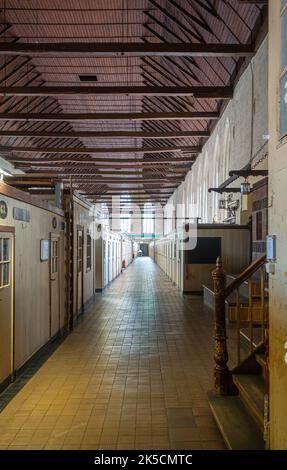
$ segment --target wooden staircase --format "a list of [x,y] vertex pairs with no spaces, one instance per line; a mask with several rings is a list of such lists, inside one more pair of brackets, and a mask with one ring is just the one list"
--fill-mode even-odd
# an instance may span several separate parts
[[[216,269],[213,274],[214,280],[214,305],[216,322],[215,329],[215,389],[207,394],[211,409],[228,449],[241,450],[260,450],[268,448],[268,363],[266,359],[268,355],[268,323],[267,319],[268,303],[264,271],[265,257],[262,257],[235,279],[229,280],[226,287],[226,278],[219,259]],[[230,298],[231,294],[236,295],[234,308],[235,316],[233,320],[237,325],[237,366],[230,371],[227,365],[228,360],[226,331],[225,327],[226,313],[226,299]],[[242,291],[248,287],[247,317],[243,316],[240,306]],[[250,310],[250,301],[255,302],[253,297],[257,297],[258,315],[254,315],[254,311]],[[254,283],[254,274],[260,270],[261,282],[251,289],[250,285]],[[245,324],[244,337],[241,330],[242,324]],[[254,328],[257,332],[257,337],[255,342]]]
[[[241,286],[239,292],[239,296],[240,322],[250,321],[250,309],[252,309],[252,317],[254,322],[260,323],[262,314],[261,307],[261,284],[260,279],[256,278],[244,282]],[[236,292],[232,292],[225,300],[227,322],[236,322],[237,318],[237,297]],[[203,285],[204,299],[204,304],[211,309],[214,310],[214,292],[210,286]],[[227,274],[226,281],[227,286],[237,279],[237,276],[231,274]],[[268,294],[266,291],[265,296],[268,300]]]

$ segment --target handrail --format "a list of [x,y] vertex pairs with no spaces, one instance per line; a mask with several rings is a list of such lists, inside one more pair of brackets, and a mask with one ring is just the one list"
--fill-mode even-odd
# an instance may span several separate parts
[[[214,390],[217,395],[232,395],[237,392],[236,388],[233,382],[232,375],[227,364],[228,360],[227,335],[226,332],[226,299],[233,291],[237,290],[236,310],[237,335],[238,357],[238,364],[240,361],[240,334],[241,316],[240,295],[239,290],[244,281],[251,278],[254,273],[260,269],[261,303],[262,312],[261,319],[263,340],[264,341],[266,320],[265,316],[264,307],[265,298],[264,291],[264,280],[263,267],[266,261],[266,255],[264,255],[253,262],[233,281],[226,288],[226,274],[223,268],[221,257],[217,258],[216,264],[216,268],[212,273],[214,290],[215,332],[214,358],[215,362],[214,377]],[[249,283],[248,313],[251,337],[250,338],[251,352],[253,351],[253,303],[252,284]]]
[[225,288],[224,293],[226,299],[234,290],[235,290],[240,287],[242,283],[252,276],[259,268],[265,264],[266,260],[266,254],[252,262],[240,275]]

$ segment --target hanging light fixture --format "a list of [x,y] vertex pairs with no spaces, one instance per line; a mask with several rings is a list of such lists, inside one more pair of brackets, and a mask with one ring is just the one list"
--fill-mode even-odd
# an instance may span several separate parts
[[243,183],[242,182],[240,187],[241,193],[241,194],[246,195],[250,193],[251,191],[251,186],[247,179],[247,177]]

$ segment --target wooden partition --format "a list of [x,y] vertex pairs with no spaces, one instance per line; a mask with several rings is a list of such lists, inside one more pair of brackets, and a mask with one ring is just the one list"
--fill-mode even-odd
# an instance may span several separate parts
[[10,281],[13,286],[12,312],[13,316],[12,346],[13,354],[13,372],[17,371],[20,367],[66,325],[67,321],[65,302],[65,223],[64,213],[60,210],[55,208],[45,208],[33,202],[27,194],[10,187],[4,183],[0,183],[0,203],[3,210],[1,211],[0,228],[14,233],[15,237],[14,241],[13,260],[14,269],[11,273]]
[[188,293],[202,293],[203,289],[203,285],[210,286],[212,281],[211,275],[218,256],[221,256],[223,262],[226,268],[228,274],[235,275],[241,272],[250,262],[250,239],[251,235],[249,227],[236,225],[212,224],[199,224],[197,231],[197,241],[194,249],[184,251],[184,275],[183,292]]
[[149,248],[151,256],[172,281],[183,293],[203,293],[203,285],[211,286],[211,275],[217,256],[221,256],[227,269],[229,274],[236,274],[242,271],[250,262],[250,240],[251,234],[248,226],[217,224],[199,224],[197,228],[197,235],[193,240],[191,236],[187,245],[182,242],[184,238],[182,231],[171,233],[165,237],[150,244]]
[[75,317],[81,314],[86,303],[93,298],[95,291],[95,277],[94,273],[96,269],[96,262],[95,245],[92,240],[93,225],[95,221],[95,215],[90,204],[86,203],[75,196],[73,198],[73,232],[74,230],[73,242],[73,313]]

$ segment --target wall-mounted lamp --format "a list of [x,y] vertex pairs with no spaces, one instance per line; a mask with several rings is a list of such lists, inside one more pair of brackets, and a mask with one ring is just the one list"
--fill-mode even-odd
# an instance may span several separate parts
[[241,182],[240,188],[241,194],[246,195],[250,193],[251,191],[251,186],[247,179],[242,183]]

